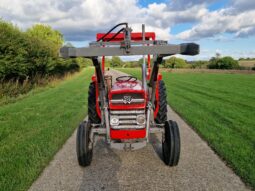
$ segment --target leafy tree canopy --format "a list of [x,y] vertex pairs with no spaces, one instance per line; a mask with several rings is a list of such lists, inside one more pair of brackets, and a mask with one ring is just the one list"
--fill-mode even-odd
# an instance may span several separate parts
[[187,64],[185,60],[181,58],[179,58],[172,56],[174,57],[170,57],[170,58],[165,60],[164,67],[169,68],[183,68],[187,67]]
[[111,60],[110,66],[113,67],[121,67],[123,63],[123,62],[120,57],[116,56],[113,56]]
[[50,44],[51,42],[51,46],[54,51],[56,55],[58,55],[58,51],[61,46],[63,45],[64,41],[63,36],[59,31],[52,29],[52,27],[48,25],[42,24],[38,24],[34,25],[26,31],[29,36],[35,37],[44,41],[49,41]]

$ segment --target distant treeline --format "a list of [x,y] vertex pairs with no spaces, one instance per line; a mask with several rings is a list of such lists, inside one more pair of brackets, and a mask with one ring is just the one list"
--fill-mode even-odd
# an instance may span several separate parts
[[[166,68],[184,68],[197,69],[195,68],[202,69],[206,69],[204,68],[211,69],[251,69],[255,70],[255,65],[254,67],[250,67],[240,66],[238,61],[233,58],[229,56],[222,57],[219,55],[215,55],[217,56],[213,57],[208,61],[201,60],[197,61],[187,61],[181,58],[180,58],[173,56],[169,58],[163,60],[163,65],[162,63],[161,67]],[[112,59],[106,59],[106,66],[115,67],[123,67],[130,68],[141,67],[143,60],[142,58],[137,61],[123,61],[118,57],[112,57]],[[251,60],[253,59],[248,59]]]
[[21,82],[27,79],[32,80],[39,77],[39,76],[44,78],[48,76],[59,76],[63,75],[68,72],[78,71],[80,67],[86,65],[87,60],[81,58],[77,59],[69,59],[65,60],[58,57],[58,50],[64,44],[63,35],[58,31],[54,30],[48,25],[37,24],[23,32],[16,26],[10,23],[0,20],[0,80],[3,81],[17,80]]
[[255,58],[252,58],[249,57],[245,58],[239,58],[239,61],[255,61]]

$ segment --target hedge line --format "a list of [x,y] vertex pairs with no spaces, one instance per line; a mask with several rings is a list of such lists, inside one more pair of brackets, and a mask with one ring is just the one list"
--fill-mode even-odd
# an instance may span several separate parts
[[0,79],[6,81],[13,80],[17,80],[22,81],[26,79],[32,79],[36,76],[62,75],[67,72],[71,72],[79,70],[79,64],[74,60],[65,60],[58,58],[56,53],[56,49],[53,43],[49,41],[30,36],[30,35],[25,32],[23,32],[18,28],[10,23],[0,20]]

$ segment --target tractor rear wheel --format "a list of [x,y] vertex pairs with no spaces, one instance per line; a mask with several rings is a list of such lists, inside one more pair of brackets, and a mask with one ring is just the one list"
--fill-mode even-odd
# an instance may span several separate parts
[[164,124],[167,119],[167,96],[165,84],[163,80],[160,80],[158,86],[159,95],[159,99],[158,103],[159,105],[159,109],[157,115],[155,119],[155,122],[159,124]]
[[101,120],[99,116],[98,115],[96,108],[96,89],[95,82],[91,82],[89,87],[88,98],[88,115],[89,121],[93,124],[97,124],[101,123]]
[[83,121],[79,126],[77,131],[76,144],[76,149],[78,161],[79,165],[84,167],[90,165],[91,161],[92,161],[93,151],[93,146],[90,139],[90,135],[91,127],[90,122]]
[[165,127],[164,125],[165,131],[162,143],[162,148],[163,158],[166,165],[170,166],[174,166],[178,165],[180,154],[180,138],[179,129],[177,123],[174,121],[170,120],[165,122]]

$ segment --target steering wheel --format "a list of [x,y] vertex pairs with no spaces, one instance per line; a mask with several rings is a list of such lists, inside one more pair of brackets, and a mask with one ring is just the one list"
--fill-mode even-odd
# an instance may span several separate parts
[[136,82],[137,80],[137,78],[132,76],[120,76],[116,78],[116,81],[119,82]]

